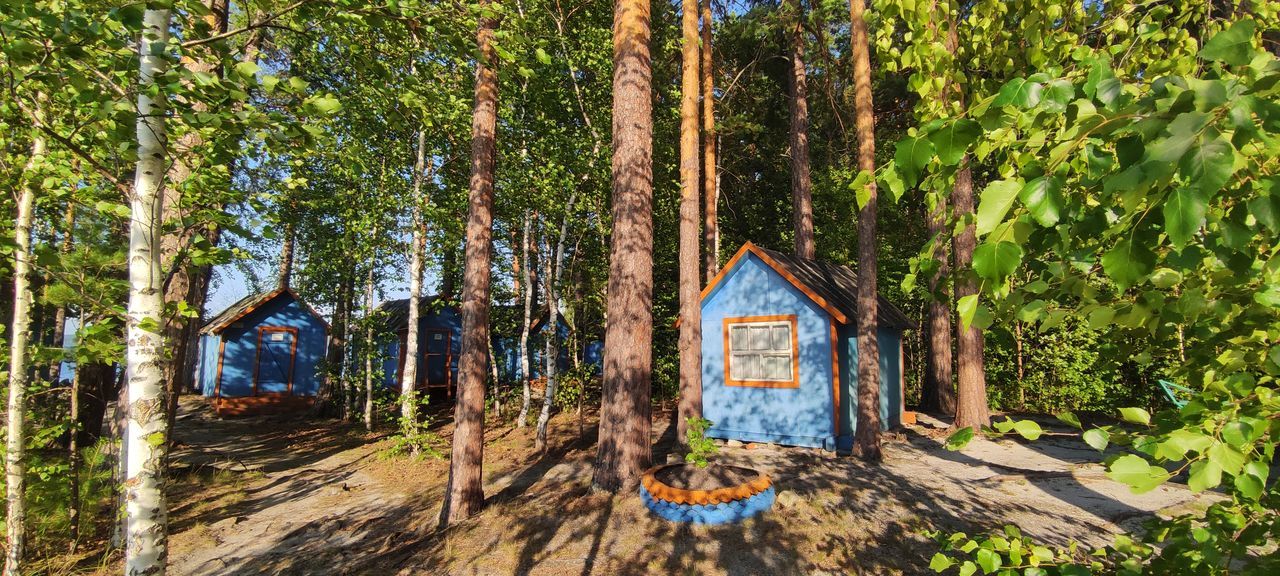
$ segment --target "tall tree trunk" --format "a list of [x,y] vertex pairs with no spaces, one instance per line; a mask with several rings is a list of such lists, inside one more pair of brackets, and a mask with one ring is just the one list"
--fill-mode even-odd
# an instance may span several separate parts
[[714,87],[712,41],[713,37],[713,17],[711,9],[711,0],[701,0],[701,64],[700,69],[701,83],[703,144],[702,189],[704,206],[703,227],[705,262],[705,279],[708,283],[719,271],[718,193],[717,144],[714,110],[715,99]]
[[[876,235],[877,193],[874,177],[868,181],[867,201],[859,209],[857,225],[859,257],[856,300],[857,304],[858,394],[857,423],[853,453],[864,460],[877,461],[881,458],[880,442],[881,426],[879,392],[880,387],[879,352],[877,333],[878,322],[877,275],[877,240]],[[875,165],[874,109],[872,98],[867,29],[864,17],[865,0],[851,0],[851,52],[853,61],[855,124],[857,133],[858,169],[874,175]]]
[[295,236],[294,226],[292,222],[286,222],[284,227],[277,281],[278,288],[289,288],[290,284],[294,258]]
[[[59,251],[64,258],[69,255],[74,246],[74,232],[76,216],[76,204],[69,200],[65,211],[63,236]],[[64,347],[64,334],[66,330],[67,308],[65,304],[58,307],[55,313],[53,332],[53,345],[61,352]],[[54,360],[50,367],[50,380],[54,383],[61,382],[63,358],[59,355],[58,359]],[[73,161],[73,168],[78,167],[78,163]]]
[[417,402],[416,387],[420,343],[419,324],[426,239],[425,215],[422,209],[421,190],[425,167],[425,131],[420,128],[418,134],[414,171],[412,183],[412,243],[410,261],[410,290],[408,300],[407,334],[405,343],[404,364],[401,375],[401,422],[402,434],[411,440],[411,452],[416,455],[419,448],[416,443],[417,416],[416,411]]
[[790,150],[795,254],[800,258],[815,259],[815,249],[812,208],[808,134],[807,76],[804,60],[804,13],[800,0],[788,0],[790,16],[793,20],[790,32],[791,48],[791,73],[788,77],[791,90],[790,109]]
[[522,391],[522,404],[517,420],[516,428],[522,428],[526,426],[531,402],[530,382],[531,378],[531,364],[529,356],[529,344],[534,286],[531,276],[533,266],[530,247],[531,238],[532,218],[530,211],[526,209],[524,216],[522,235],[522,248],[524,267],[522,271],[524,291],[523,312],[520,340],[519,360],[521,369]]
[[152,101],[150,88],[165,71],[166,59],[164,52],[170,29],[170,10],[149,8],[144,13],[142,39],[139,44],[140,68],[137,110],[137,165],[130,203],[128,338],[127,355],[128,417],[126,437],[127,471],[125,482],[127,526],[125,552],[125,573],[131,576],[164,574],[167,558],[167,509],[164,492],[162,467],[167,452],[168,424],[166,413],[162,325],[164,309],[160,246],[162,203],[167,153],[163,100]]
[[[986,395],[985,378],[983,363],[983,334],[976,326],[964,327],[958,324],[957,360],[958,376],[956,416],[953,423],[956,428],[971,427],[977,432],[991,423]],[[977,294],[977,285],[968,274],[976,244],[976,226],[971,223],[954,239],[955,267],[961,275],[956,278],[955,296],[957,301],[967,296]],[[971,172],[965,159],[965,166],[957,172],[953,195],[955,215],[958,220],[974,213],[973,189]]]
[[[69,525],[69,552],[74,555],[78,549],[80,514],[80,438],[82,429],[80,425],[80,399],[82,375],[83,369],[76,369],[72,377],[70,389],[69,418],[70,426],[68,444],[68,468],[69,490],[68,521]],[[82,317],[82,321],[87,320]]]
[[680,117],[680,174],[681,196],[679,207],[679,396],[677,426],[677,441],[685,445],[689,419],[702,416],[701,382],[701,338],[699,248],[699,200],[701,184],[699,165],[699,116],[698,101],[700,89],[699,66],[700,59],[697,0],[682,0],[682,75]]
[[[478,54],[472,134],[472,155],[462,309],[462,336],[458,394],[455,407],[455,426],[448,484],[440,516],[440,525],[445,526],[470,517],[483,506],[482,472],[484,440],[485,371],[489,338],[489,313],[493,188],[495,165],[498,88],[496,52],[492,44],[497,22],[494,18],[482,17],[477,32]],[[482,0],[482,7],[487,7],[492,0]]]
[[[375,266],[371,265],[368,271],[366,278],[364,297],[364,319],[365,327],[363,357],[364,355],[364,379],[365,399],[363,409],[363,422],[367,432],[371,432],[373,428],[374,412],[374,393],[373,364],[375,345],[374,341],[375,333],[373,324],[375,277]],[[375,224],[373,237],[377,237],[377,228]],[[376,254],[373,260],[376,262]]]
[[13,287],[14,291],[9,363],[6,452],[5,465],[7,509],[6,521],[7,551],[4,569],[5,576],[20,576],[24,570],[26,500],[25,491],[26,396],[28,381],[28,341],[31,335],[30,314],[33,298],[30,283],[32,257],[31,236],[34,198],[38,191],[38,181],[34,172],[46,153],[46,141],[42,135],[33,137],[30,155],[22,175],[24,181],[19,196],[14,232],[15,242]]
[[356,388],[356,373],[358,369],[354,363],[359,349],[357,345],[355,314],[356,304],[355,277],[348,279],[346,293],[347,300],[346,327],[344,331],[348,337],[347,351],[343,361],[344,410],[344,421],[355,421],[358,396]]
[[650,387],[651,383],[653,230],[652,211],[652,75],[650,53],[650,0],[615,0],[614,33],[612,200],[613,227],[610,250],[601,419],[593,488],[613,493],[634,486],[651,461]]
[[928,231],[933,243],[933,256],[937,264],[937,272],[928,279],[931,297],[928,306],[928,349],[926,379],[922,392],[922,410],[947,415],[954,415],[956,407],[953,373],[951,312],[949,297],[950,259],[950,244],[947,226],[947,199],[945,194],[936,194],[937,203],[928,215]]
[[547,450],[547,429],[558,385],[558,362],[560,347],[558,324],[560,316],[559,306],[564,257],[569,225],[577,198],[576,189],[571,195],[566,206],[555,246],[551,247],[549,237],[544,277],[546,278],[546,291],[548,319],[544,330],[551,330],[545,335],[546,373],[546,385],[543,404],[537,425],[535,440],[535,450],[541,453]]

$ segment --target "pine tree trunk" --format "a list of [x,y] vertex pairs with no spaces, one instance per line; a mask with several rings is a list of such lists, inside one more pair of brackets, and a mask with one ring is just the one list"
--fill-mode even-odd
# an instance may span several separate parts
[[949,296],[950,260],[949,234],[947,228],[947,199],[945,194],[937,194],[937,204],[928,216],[928,231],[933,243],[934,258],[937,263],[937,272],[928,279],[931,296],[928,306],[928,347],[926,379],[922,393],[922,410],[949,416],[955,414],[956,404],[953,376],[951,309]]
[[164,374],[163,295],[160,244],[163,192],[167,153],[163,100],[152,101],[149,89],[165,71],[166,57],[163,51],[170,31],[170,10],[149,8],[144,12],[142,40],[139,45],[140,69],[137,111],[137,165],[130,203],[128,337],[127,357],[128,417],[125,441],[127,460],[125,573],[131,576],[164,574],[167,560],[167,517],[162,468],[168,444]]
[[[374,339],[375,335],[372,317],[373,311],[375,280],[375,267],[371,265],[366,277],[364,300],[364,319],[365,327],[363,355],[364,359],[364,379],[365,399],[363,409],[363,422],[367,432],[372,432],[374,417],[374,392],[373,363],[375,346]],[[375,225],[373,237],[377,238],[377,229]]]
[[[958,376],[956,417],[954,423],[955,428],[972,427],[976,432],[989,425],[990,419],[986,395],[985,378],[983,363],[983,334],[976,326],[970,326],[966,329],[961,325],[956,325],[959,331],[957,346],[957,369]],[[977,286],[970,276],[964,273],[970,268],[976,243],[976,226],[970,223],[954,240],[955,266],[960,275],[956,280],[955,296],[957,300],[977,293]],[[974,213],[974,203],[971,171],[967,165],[956,173],[956,182],[953,194],[955,217],[959,219]]]
[[814,259],[816,250],[814,239],[809,158],[808,130],[809,126],[807,98],[807,76],[804,61],[804,14],[800,0],[788,0],[790,16],[794,21],[790,30],[791,50],[791,73],[788,77],[791,90],[789,147],[790,151],[795,255],[801,258]]
[[679,397],[676,441],[685,445],[689,418],[702,417],[701,390],[701,338],[699,248],[699,199],[701,185],[699,159],[699,116],[698,101],[700,89],[699,64],[700,59],[697,0],[682,0],[682,75],[680,117],[680,176],[681,196],[679,206]]
[[531,392],[530,388],[531,372],[531,364],[529,356],[529,344],[534,285],[531,278],[531,271],[533,264],[530,258],[531,254],[530,248],[532,220],[530,212],[526,209],[524,216],[522,236],[522,249],[524,264],[522,272],[523,278],[524,293],[523,312],[519,351],[521,372],[522,390],[522,402],[516,425],[518,429],[526,426],[531,403]]
[[[877,333],[878,322],[877,275],[877,240],[876,236],[877,194],[874,178],[868,182],[867,201],[859,208],[857,226],[858,239],[857,294],[858,402],[854,454],[864,460],[877,461],[881,458],[880,439],[881,429],[879,390],[880,386],[880,357]],[[875,174],[874,110],[873,106],[869,57],[869,43],[864,15],[864,0],[851,0],[851,53],[853,61],[855,123],[857,136],[859,170]]]
[[[458,373],[458,393],[455,408],[455,427],[448,483],[439,523],[444,526],[466,519],[478,511],[483,505],[482,473],[484,438],[485,374],[489,327],[490,274],[494,170],[495,166],[498,87],[496,54],[492,43],[497,22],[494,18],[482,17],[477,34],[478,54],[472,134],[472,156],[462,306],[462,339]],[[486,8],[492,0],[483,0],[481,5]]]
[[28,341],[31,335],[31,322],[30,315],[33,299],[30,283],[32,259],[31,233],[34,199],[38,191],[38,184],[34,172],[46,153],[46,141],[41,135],[32,140],[31,153],[23,172],[23,184],[19,196],[14,230],[15,240],[13,288],[14,292],[10,347],[5,467],[7,508],[6,520],[7,551],[4,569],[5,576],[20,576],[24,571],[26,501],[25,490],[26,395],[28,382]]
[[702,190],[704,207],[703,224],[703,238],[705,258],[705,282],[709,282],[719,271],[718,195],[717,142],[714,109],[715,104],[712,43],[713,35],[713,17],[711,9],[711,0],[701,0],[701,59],[700,74],[701,78],[703,158],[702,173]]
[[[411,198],[412,206],[412,242],[410,260],[410,288],[408,300],[407,334],[405,342],[404,363],[401,375],[401,432],[407,438],[416,438],[417,418],[416,410],[417,404],[416,386],[420,343],[419,324],[426,240],[425,216],[421,207],[421,195],[422,181],[425,169],[425,132],[420,128],[418,134]],[[418,447],[413,439],[411,449],[415,455],[418,451]]]
[[651,463],[650,386],[651,382],[653,230],[652,211],[652,71],[650,65],[650,2],[646,0],[615,0],[614,21],[612,204],[613,226],[610,251],[601,419],[593,486],[596,490],[615,492],[633,487]]
[[295,234],[294,227],[292,222],[286,222],[284,227],[277,282],[278,288],[289,288],[294,258]]

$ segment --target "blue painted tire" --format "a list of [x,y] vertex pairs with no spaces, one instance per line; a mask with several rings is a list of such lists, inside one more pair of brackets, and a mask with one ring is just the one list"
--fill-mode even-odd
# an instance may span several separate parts
[[735,523],[756,515],[771,508],[776,498],[776,493],[772,486],[754,496],[725,503],[710,505],[692,505],[669,502],[655,498],[641,485],[640,490],[641,500],[650,511],[660,517],[673,522],[687,522],[697,524],[716,524]]

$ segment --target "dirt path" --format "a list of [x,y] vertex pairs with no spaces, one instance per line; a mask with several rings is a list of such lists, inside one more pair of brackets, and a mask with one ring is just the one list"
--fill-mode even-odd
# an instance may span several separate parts
[[[594,430],[588,426],[580,439],[576,422],[568,418],[554,420],[552,452],[540,459],[530,458],[530,430],[490,430],[486,447],[486,509],[474,519],[442,532],[434,526],[448,468],[443,460],[380,459],[378,440],[341,425],[277,419],[218,420],[196,410],[179,424],[180,438],[189,444],[178,459],[191,464],[191,473],[176,489],[171,571],[178,575],[251,574],[577,574],[710,573],[715,574],[922,573],[935,547],[922,533],[929,529],[981,531],[1016,522],[1032,537],[1059,544],[1073,540],[1099,546],[1121,527],[1132,528],[1156,511],[1202,505],[1200,499],[1175,483],[1137,497],[1104,476],[1097,453],[1075,439],[1054,437],[1032,443],[976,441],[962,453],[946,452],[927,426],[913,427],[889,440],[882,467],[818,451],[760,445],[723,447],[720,461],[765,469],[780,488],[779,504],[767,514],[734,527],[675,526],[650,516],[633,495],[610,497],[589,492]],[[654,456],[661,461],[668,442],[659,441]],[[665,422],[655,418],[656,433],[662,433]]]

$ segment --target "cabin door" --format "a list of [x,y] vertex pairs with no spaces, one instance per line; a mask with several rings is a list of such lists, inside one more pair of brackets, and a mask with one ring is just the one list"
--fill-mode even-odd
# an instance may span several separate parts
[[451,355],[451,330],[427,330],[425,336],[424,370],[419,374],[433,401],[446,397],[452,397],[453,393],[450,366],[452,360]]
[[291,394],[294,363],[296,354],[297,332],[296,328],[278,327],[261,327],[258,332],[257,355],[254,377],[254,395]]

